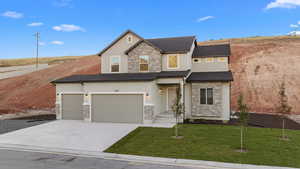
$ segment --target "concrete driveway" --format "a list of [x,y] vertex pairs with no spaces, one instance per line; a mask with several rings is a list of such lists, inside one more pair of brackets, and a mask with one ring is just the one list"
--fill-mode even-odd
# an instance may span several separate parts
[[0,147],[2,143],[3,144],[15,145],[31,147],[40,147],[52,149],[64,149],[88,151],[103,151],[125,136],[130,132],[137,128],[139,126],[135,124],[104,123],[92,123],[80,121],[64,120],[59,120],[51,122],[32,127],[27,128],[4,134],[0,135]]

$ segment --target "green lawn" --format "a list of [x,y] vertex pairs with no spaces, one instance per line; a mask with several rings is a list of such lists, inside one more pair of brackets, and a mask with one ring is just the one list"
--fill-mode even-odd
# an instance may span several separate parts
[[282,141],[278,139],[282,130],[278,129],[254,128],[250,126],[247,130],[246,141],[247,153],[242,153],[236,152],[240,144],[240,132],[239,127],[235,126],[211,125],[205,125],[185,124],[180,126],[180,133],[185,137],[179,140],[171,138],[174,129],[140,127],[135,130],[115,144],[106,150],[106,152],[124,154],[128,154],[148,156],[179,158],[227,162],[248,164],[269,165],[279,166],[298,167],[300,168],[300,131],[292,130],[287,130],[287,133],[290,138],[290,141]]

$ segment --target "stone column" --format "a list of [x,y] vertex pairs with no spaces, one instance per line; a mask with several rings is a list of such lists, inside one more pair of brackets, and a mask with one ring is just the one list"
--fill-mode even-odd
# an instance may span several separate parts
[[153,123],[154,113],[154,105],[150,104],[146,105],[144,105],[144,111],[143,115],[144,113],[144,117],[143,120],[144,118],[144,123],[146,124]]
[[91,94],[87,93],[85,94],[84,95],[83,111],[83,115],[84,121],[91,122]]
[[62,101],[62,96],[59,92],[58,94],[57,92],[56,97],[55,109],[56,115],[56,119],[58,120],[62,119],[61,107]]

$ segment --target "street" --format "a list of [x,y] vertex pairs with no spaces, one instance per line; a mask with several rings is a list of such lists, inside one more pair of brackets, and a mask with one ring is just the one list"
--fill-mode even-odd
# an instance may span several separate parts
[[170,166],[164,165],[151,164],[130,162],[125,161],[121,161],[106,159],[101,159],[90,157],[80,157],[61,155],[55,154],[51,154],[32,152],[28,152],[5,150],[0,150],[0,168],[3,169],[183,169],[187,169],[191,167]]

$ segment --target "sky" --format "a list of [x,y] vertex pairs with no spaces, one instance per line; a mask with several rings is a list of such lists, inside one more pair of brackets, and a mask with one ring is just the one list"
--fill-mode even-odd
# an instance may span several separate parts
[[107,45],[125,31],[129,29],[145,38],[152,38],[196,35],[199,41],[215,39],[244,37],[255,36],[268,36],[285,35],[292,32],[300,35],[300,0],[183,0],[133,0],[121,1],[111,0],[107,1],[93,0],[1,0],[0,5],[0,59],[34,57],[35,55],[35,32],[40,32],[40,57],[59,56],[71,56],[96,54]]

